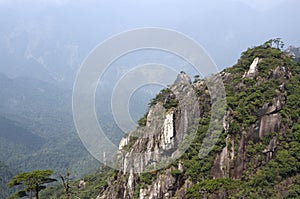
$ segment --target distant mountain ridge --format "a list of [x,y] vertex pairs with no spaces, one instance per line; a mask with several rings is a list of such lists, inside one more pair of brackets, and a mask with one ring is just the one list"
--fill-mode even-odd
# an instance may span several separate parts
[[[34,79],[28,78],[18,78],[12,79],[0,73],[0,113],[11,115],[16,115],[17,117],[26,118],[30,120],[35,122],[42,123],[48,120],[47,122],[53,122],[53,125],[57,124],[62,123],[70,128],[70,124],[72,123],[71,104],[71,91],[57,87],[49,83]],[[23,119],[20,119],[20,123],[21,123]],[[46,134],[42,136],[48,136]],[[67,119],[67,123],[65,122]]]
[[0,133],[0,141],[10,142],[15,144],[18,145],[24,145],[24,147],[27,147],[33,150],[36,150],[40,148],[45,143],[45,139],[32,133],[16,124],[16,122],[10,120],[4,117],[0,116],[0,128],[1,126]]
[[87,152],[81,142],[75,130],[73,123],[71,103],[71,90],[65,89],[44,81],[25,77],[14,78],[10,78],[0,73],[0,148],[1,150],[0,161],[4,161],[5,164],[12,168],[16,168],[20,171],[26,171],[36,169],[52,169],[56,172],[62,172],[68,167],[75,177],[81,175],[98,167],[94,160]]

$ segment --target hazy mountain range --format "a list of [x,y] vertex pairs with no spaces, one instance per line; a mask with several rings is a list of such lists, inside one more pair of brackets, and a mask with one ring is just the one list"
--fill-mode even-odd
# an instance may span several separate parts
[[215,61],[220,69],[232,65],[238,57],[240,52],[247,46],[258,44],[270,38],[281,37],[288,44],[300,45],[298,40],[299,30],[294,28],[297,24],[299,1],[295,0],[281,1],[282,0],[270,1],[226,0],[218,1],[190,1],[186,3],[182,1],[162,2],[158,1],[144,2],[133,0],[127,2],[109,1],[34,1],[28,0],[23,2],[1,0],[0,5],[0,71],[11,77],[25,76],[60,84],[71,88],[74,79],[80,64],[92,49],[101,42],[113,35],[133,28],[154,26],[173,29],[184,33],[193,38],[205,48]]

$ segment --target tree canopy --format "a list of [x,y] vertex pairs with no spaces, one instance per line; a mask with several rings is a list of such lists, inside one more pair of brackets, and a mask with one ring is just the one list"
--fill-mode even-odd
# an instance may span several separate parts
[[53,173],[53,171],[51,170],[33,170],[35,171],[21,173],[15,176],[9,181],[8,186],[10,188],[17,186],[22,187],[23,189],[16,192],[9,197],[9,199],[18,198],[28,196],[32,199],[33,195],[33,192],[36,199],[39,199],[39,192],[47,187],[44,185],[55,181],[57,180],[50,177]]

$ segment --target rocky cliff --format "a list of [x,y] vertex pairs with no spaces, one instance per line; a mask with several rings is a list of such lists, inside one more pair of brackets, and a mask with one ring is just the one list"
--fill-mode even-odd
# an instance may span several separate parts
[[[94,191],[88,191],[95,177],[86,179],[87,185],[83,193],[89,193],[88,198],[106,199],[119,198],[132,199],[195,198],[300,198],[300,84],[300,66],[291,53],[282,51],[269,45],[262,45],[249,49],[242,53],[241,57],[235,65],[211,77],[204,79],[196,79],[192,82],[185,73],[180,73],[174,84],[163,90],[151,101],[148,112],[139,122],[139,127],[121,140],[116,164],[122,169],[102,172],[100,182],[95,182]],[[218,77],[222,79],[226,92],[226,109],[220,118],[213,116],[213,107],[216,102],[207,85]],[[216,111],[223,112],[222,107],[215,106]],[[206,141],[207,134],[212,138]],[[208,155],[202,155],[208,151]]]
[[[151,106],[144,119],[145,123],[136,130],[121,140],[119,147],[120,153],[118,158],[123,169],[118,173],[117,178],[110,182],[114,186],[110,186],[102,193],[100,198],[132,198],[139,195],[139,198],[155,198],[170,197],[181,188],[177,186],[177,179],[171,173],[171,169],[168,169],[163,172],[157,170],[163,168],[175,159],[180,152],[179,148],[185,136],[192,135],[194,130],[196,132],[197,123],[195,119],[200,117],[200,112],[198,100],[195,89],[192,84],[190,78],[183,72],[178,75],[174,84],[169,88],[162,90],[160,94],[151,102]],[[148,177],[151,182],[142,182],[144,178]],[[175,169],[183,170],[179,163]]]
[[[227,103],[227,112],[223,120],[223,129],[220,136],[209,156],[200,159],[199,154],[201,143],[207,130],[209,121],[211,100],[204,80],[195,80],[192,84],[189,77],[183,73],[179,74],[178,78],[171,87],[162,91],[152,102],[149,110],[144,119],[146,125],[132,132],[120,142],[120,158],[123,170],[118,172],[114,178],[109,179],[107,188],[97,198],[152,198],[229,198],[230,196],[238,198],[258,198],[286,197],[295,193],[291,191],[295,186],[300,169],[300,152],[298,120],[299,109],[295,107],[297,92],[299,92],[299,66],[292,60],[296,56],[282,52],[278,49],[270,47],[258,46],[243,53],[240,59],[236,65],[223,71],[220,74],[226,87]],[[179,158],[172,162],[168,162],[168,157],[175,155],[176,149],[188,134],[188,128],[194,125],[195,118],[199,123],[197,133],[191,145]]]

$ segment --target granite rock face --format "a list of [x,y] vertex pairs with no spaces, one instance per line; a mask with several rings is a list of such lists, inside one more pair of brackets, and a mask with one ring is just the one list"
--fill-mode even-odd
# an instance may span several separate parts
[[[240,137],[237,143],[235,136],[227,136],[226,141],[226,145],[220,153],[216,157],[211,172],[212,178],[226,178],[241,179],[244,171],[248,168],[247,164],[252,163],[258,167],[260,163],[256,162],[248,157],[246,155],[249,142],[256,143],[263,138],[271,133],[282,131],[282,125],[281,127],[282,117],[280,113],[286,102],[284,89],[286,81],[292,77],[291,72],[285,66],[278,66],[269,72],[269,78],[262,81],[268,81],[271,79],[277,80],[281,84],[275,92],[278,94],[272,99],[270,103],[263,104],[257,111],[257,117],[255,123],[246,128],[239,133]],[[277,137],[273,137],[270,141],[269,145],[261,152],[265,154],[265,160],[266,162],[270,161],[276,152],[277,144]],[[259,67],[257,67],[259,62],[263,59],[255,58],[248,71],[242,78],[255,78],[259,72]],[[230,122],[228,122],[223,126],[225,131],[230,128]],[[230,120],[231,116],[229,114],[227,120]],[[224,82],[229,81],[225,77]]]
[[249,68],[248,72],[245,73],[243,77],[243,78],[247,77],[248,78],[253,78],[257,75],[258,71],[258,65],[261,59],[258,57],[256,57],[253,61]]
[[[199,105],[194,87],[191,82],[190,77],[182,71],[178,76],[174,84],[170,87],[168,92],[164,98],[157,101],[150,107],[146,120],[146,125],[143,127],[139,127],[121,140],[119,147],[120,152],[118,159],[122,169],[118,174],[116,179],[111,179],[110,185],[98,198],[132,198],[138,183],[140,177],[145,170],[152,170],[155,174],[156,178],[150,185],[140,188],[139,193],[139,198],[149,198],[153,199],[160,198],[170,198],[177,194],[185,195],[187,188],[191,186],[189,182],[184,182],[178,187],[178,179],[171,175],[171,170],[167,169],[163,171],[155,171],[160,168],[158,165],[163,162],[171,161],[181,152],[178,148],[187,135],[192,135],[191,131],[196,131],[198,123],[195,119],[200,117]],[[127,151],[122,150],[129,144],[131,148]],[[179,164],[177,169],[182,171],[182,166]],[[172,106],[167,105],[173,102]]]
[[[163,163],[168,165],[169,157],[175,157],[178,152],[178,148],[185,138],[191,135],[191,130],[196,129],[195,119],[199,118],[203,112],[209,112],[205,105],[211,105],[214,98],[206,87],[206,80],[201,80],[191,83],[191,79],[182,71],[172,86],[159,96],[163,96],[154,102],[147,113],[145,127],[139,127],[121,140],[119,148],[120,152],[118,158],[121,169],[114,178],[109,179],[108,187],[97,197],[102,199],[115,198],[138,198],[142,199],[175,198],[182,199],[187,198],[187,190],[199,182],[194,182],[189,178],[183,178],[171,172],[184,173],[185,169],[180,162],[172,167],[160,167]],[[285,133],[282,111],[286,103],[286,83],[293,76],[286,65],[278,64],[268,71],[264,71],[264,76],[260,76],[260,69],[263,65],[264,59],[254,55],[251,59],[252,65],[248,65],[250,60],[246,61],[248,69],[242,71],[239,75],[240,82],[231,83],[235,75],[226,71],[219,74],[225,85],[234,86],[234,91],[239,92],[247,88],[248,83],[259,85],[274,79],[276,86],[272,92],[272,97],[268,98],[268,103],[260,103],[254,107],[254,119],[246,125],[238,127],[238,132],[231,133],[232,122],[237,112],[228,108],[224,118],[217,118],[223,122],[224,141],[219,150],[212,159],[212,167],[208,170],[211,179],[223,178],[236,179],[242,179],[246,171],[253,175],[263,162],[267,163],[274,158],[278,149],[278,133]],[[252,157],[248,154],[252,145],[256,144],[268,136],[268,140],[260,149],[260,158]],[[228,193],[223,191],[212,193],[204,193],[203,198],[228,198]],[[147,184],[140,187],[140,181],[144,171],[150,172],[151,181]],[[194,92],[199,92],[198,97]],[[252,170],[248,170],[251,166]]]

